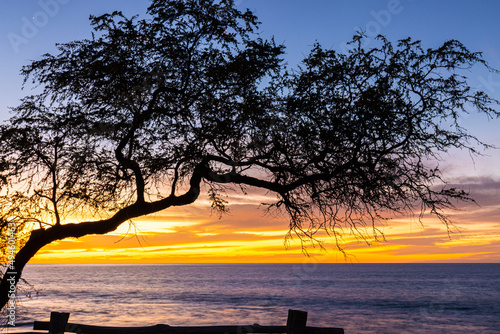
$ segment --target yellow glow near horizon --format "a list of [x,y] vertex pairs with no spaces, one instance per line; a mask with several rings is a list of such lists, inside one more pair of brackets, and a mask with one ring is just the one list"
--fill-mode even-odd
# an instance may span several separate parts
[[258,207],[258,203],[265,200],[265,195],[255,196],[237,197],[235,201],[231,200],[230,213],[220,219],[201,203],[186,207],[177,208],[134,220],[133,224],[125,223],[115,231],[107,235],[87,236],[78,239],[68,239],[52,243],[41,250],[30,262],[35,263],[248,263],[301,262],[307,260],[321,262],[430,262],[500,262],[500,225],[494,218],[474,219],[493,215],[480,215],[496,208],[475,208],[454,213],[459,226],[459,232],[449,234],[445,226],[434,218],[425,219],[422,225],[414,219],[402,218],[391,220],[379,228],[386,238],[385,242],[368,239],[367,242],[357,239],[346,231],[339,244],[345,250],[345,254],[336,249],[335,240],[323,233],[318,233],[317,238],[324,242],[325,250],[317,246],[305,245],[310,258],[305,257],[299,239],[295,237],[285,243],[288,225],[287,217],[265,215]]
[[[257,225],[258,229],[249,224],[238,225],[238,215],[222,219],[218,221],[199,218],[188,221],[161,221],[157,219],[145,219],[134,222],[138,227],[137,235],[133,234],[125,224],[112,234],[101,236],[88,236],[78,239],[61,240],[45,247],[32,259],[31,263],[248,263],[301,262],[306,258],[302,250],[300,241],[296,238],[289,241],[287,248],[283,241],[288,230],[275,228],[287,226],[285,221],[270,223],[268,228]],[[379,262],[500,262],[500,253],[496,245],[500,239],[498,224],[486,223],[468,224],[464,229],[463,233],[449,236],[444,226],[436,221],[427,222],[425,229],[405,221],[394,221],[383,228],[387,241],[370,245],[349,235],[344,237],[342,246],[346,252],[347,256],[335,249],[332,239],[319,235],[320,239],[325,242],[326,251],[317,246],[307,248],[311,261],[326,262]]]

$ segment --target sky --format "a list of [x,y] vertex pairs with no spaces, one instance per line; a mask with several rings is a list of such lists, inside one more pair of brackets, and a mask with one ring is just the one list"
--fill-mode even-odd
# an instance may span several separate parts
[[[324,239],[326,250],[315,247],[308,247],[309,257],[303,255],[300,242],[295,239],[285,244],[288,223],[286,217],[266,215],[259,205],[274,195],[252,190],[246,197],[236,192],[229,195],[230,213],[220,219],[210,212],[208,202],[203,199],[192,205],[135,220],[133,226],[123,225],[116,231],[105,236],[92,236],[57,242],[43,248],[31,262],[36,263],[69,262],[162,262],[166,263],[205,262],[375,262],[500,262],[500,153],[500,149],[484,151],[484,156],[472,159],[467,152],[453,152],[443,156],[440,165],[446,179],[452,184],[468,190],[479,205],[459,205],[459,210],[449,212],[457,227],[450,235],[444,226],[434,219],[426,219],[423,226],[408,217],[396,217],[383,227],[387,242],[367,244],[348,237],[343,240],[348,257],[334,249],[332,239]],[[500,69],[500,1],[426,0],[389,0],[371,1],[349,0],[236,0],[238,8],[253,10],[262,23],[260,33],[263,38],[272,38],[288,47],[285,58],[291,68],[295,66],[308,54],[315,42],[341,52],[345,51],[345,45],[357,30],[364,30],[370,39],[381,33],[392,42],[409,37],[421,41],[424,47],[436,47],[450,39],[457,39],[474,51],[480,51],[491,66]],[[127,15],[144,14],[149,2],[145,0],[2,0],[0,15],[0,120],[9,119],[9,108],[17,105],[22,97],[30,93],[28,89],[22,90],[21,67],[45,54],[56,52],[55,44],[90,37],[89,15],[121,10]],[[500,147],[500,119],[491,120],[471,112],[460,123],[482,140]],[[478,68],[469,72],[470,85],[500,99],[500,75],[490,73]]]

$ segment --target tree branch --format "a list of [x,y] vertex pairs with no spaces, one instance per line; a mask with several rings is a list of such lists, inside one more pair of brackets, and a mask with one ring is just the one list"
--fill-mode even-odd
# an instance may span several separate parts
[[180,196],[170,196],[164,199],[154,202],[146,203],[137,202],[120,210],[109,219],[59,225],[55,225],[46,229],[41,229],[33,230],[27,242],[17,253],[13,263],[15,263],[15,273],[12,274],[6,271],[0,284],[0,305],[5,305],[9,299],[9,291],[12,281],[8,281],[11,277],[15,279],[15,285],[19,280],[23,270],[28,261],[43,247],[54,241],[69,238],[78,238],[86,235],[97,234],[105,234],[114,231],[123,223],[130,219],[160,211],[173,206],[183,206],[193,203],[199,197],[202,177],[206,167],[205,160],[194,169],[190,182],[190,187],[187,192]]

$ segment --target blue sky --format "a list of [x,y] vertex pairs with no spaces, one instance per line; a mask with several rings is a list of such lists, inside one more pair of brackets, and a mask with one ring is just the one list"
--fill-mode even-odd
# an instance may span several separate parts
[[[249,8],[255,12],[261,21],[261,34],[265,39],[274,35],[276,42],[287,45],[286,60],[292,68],[306,55],[316,41],[327,47],[342,51],[344,45],[358,29],[364,30],[370,38],[381,33],[392,41],[409,37],[421,40],[424,47],[436,47],[450,39],[456,39],[464,43],[470,50],[482,52],[485,59],[494,67],[500,69],[500,1],[430,0],[382,0],[372,1],[350,0],[235,0],[241,9]],[[150,1],[142,0],[3,0],[0,15],[0,121],[9,118],[8,107],[17,105],[20,98],[29,93],[29,90],[21,90],[22,82],[19,70],[31,60],[39,59],[42,54],[56,52],[55,43],[90,37],[89,15],[121,10],[127,15],[144,14]],[[472,195],[482,200],[486,208],[490,208],[491,217],[500,217],[500,149],[486,152],[487,156],[478,158],[473,162],[466,152],[454,152],[444,156],[440,165],[448,179],[457,184],[464,184],[471,189]],[[500,147],[500,119],[489,121],[483,116],[472,113],[461,121],[472,133],[487,142]],[[500,75],[488,73],[480,68],[469,73],[471,86],[485,91],[500,100]],[[491,230],[500,235],[499,224]],[[468,216],[467,220],[473,223],[476,218]]]
[[[237,0],[238,6],[254,10],[262,22],[261,32],[264,37],[275,36],[276,41],[284,43],[288,48],[287,59],[291,65],[296,64],[310,49],[315,40],[324,46],[342,50],[342,44],[349,40],[357,29],[361,28],[369,35],[373,36],[378,33],[384,34],[392,41],[410,36],[415,39],[421,39],[426,47],[436,46],[448,39],[459,39],[472,50],[483,51],[486,59],[493,65],[500,68],[500,21],[498,17],[500,10],[500,2],[492,0],[479,2],[458,0],[451,1],[405,0],[362,1],[358,0],[317,0],[313,1],[297,0]],[[0,17],[0,66],[2,77],[0,93],[0,109],[3,116],[5,105],[13,105],[24,93],[20,91],[20,80],[18,70],[31,59],[37,59],[41,54],[55,51],[54,44],[90,36],[88,17],[91,14],[100,14],[117,9],[129,14],[144,13],[149,1],[143,0],[126,1],[110,0],[19,0],[3,2]],[[24,38],[23,32],[29,32],[28,37],[14,46],[15,35]],[[35,24],[36,31],[26,29],[27,23]],[[496,91],[500,91],[500,84],[490,85]],[[485,77],[485,83],[492,83],[490,79]]]
[[[498,17],[500,10],[500,2],[492,0],[479,2],[458,0],[437,1],[419,0],[384,0],[380,1],[340,0],[317,0],[313,1],[297,0],[236,0],[240,8],[249,8],[255,11],[262,22],[262,33],[264,37],[275,36],[276,42],[283,42],[288,48],[287,59],[291,65],[296,64],[310,50],[311,46],[316,40],[326,47],[342,50],[342,44],[349,40],[357,29],[362,28],[368,35],[383,34],[393,41],[410,36],[415,39],[421,39],[426,47],[436,46],[448,39],[459,39],[472,50],[483,51],[486,59],[493,65],[500,68],[500,21]],[[3,1],[0,17],[0,66],[2,77],[2,83],[0,91],[0,109],[3,116],[5,101],[11,105],[24,94],[20,90],[19,68],[31,59],[37,59],[41,54],[55,51],[53,44],[91,36],[88,19],[89,14],[100,14],[117,9],[129,14],[144,13],[149,1],[143,0],[126,1],[110,0],[19,0],[15,1]],[[13,45],[14,34],[24,38],[23,32],[29,32],[24,41],[17,45]],[[35,24],[36,31],[25,29],[27,22]],[[500,87],[489,85],[499,91]]]
[[[486,1],[443,0],[439,1],[419,0],[384,0],[376,1],[346,0],[235,0],[239,7],[252,9],[262,21],[261,32],[263,37],[275,37],[276,41],[287,46],[286,59],[292,68],[307,54],[315,41],[339,51],[346,50],[343,46],[359,28],[369,35],[384,34],[392,41],[408,37],[422,40],[424,47],[435,47],[449,39],[458,39],[472,50],[483,52],[486,60],[494,67],[500,68],[500,19],[500,2],[494,0]],[[55,52],[55,43],[90,37],[89,15],[121,10],[130,15],[144,13],[150,1],[144,0],[125,1],[111,0],[27,0],[3,1],[0,15],[0,119],[9,118],[8,107],[17,105],[20,98],[29,93],[29,90],[21,90],[22,78],[19,74],[20,68],[31,60],[40,58],[41,54]],[[500,144],[500,131],[496,131],[499,122],[488,122],[484,117],[473,114],[464,120],[464,124],[486,141]],[[479,70],[470,73],[472,87],[480,88],[500,99],[500,76]],[[490,170],[494,163],[487,163],[486,169]],[[500,156],[500,152],[492,151],[491,155]],[[500,157],[490,160],[500,162]]]

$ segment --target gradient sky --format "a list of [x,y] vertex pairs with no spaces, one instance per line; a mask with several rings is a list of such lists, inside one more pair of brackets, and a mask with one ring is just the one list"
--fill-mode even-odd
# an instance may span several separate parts
[[[239,8],[251,8],[262,21],[261,32],[263,38],[274,36],[276,41],[287,46],[286,60],[292,68],[307,54],[315,41],[341,52],[357,29],[363,29],[369,37],[384,33],[392,42],[407,37],[422,40],[424,47],[436,47],[448,39],[458,39],[473,51],[482,51],[485,59],[494,67],[500,69],[500,1],[460,1],[384,0],[380,1],[288,0],[237,0]],[[236,193],[230,195],[230,213],[219,220],[217,216],[211,216],[206,201],[202,200],[191,206],[160,213],[134,221],[138,236],[126,225],[109,235],[61,241],[45,247],[31,262],[301,262],[306,260],[297,241],[292,241],[285,249],[284,236],[287,231],[287,217],[266,216],[257,206],[273,195],[255,191],[246,196]],[[451,213],[459,229],[449,236],[444,226],[432,219],[425,219],[423,228],[416,222],[404,217],[397,217],[383,228],[388,240],[384,243],[368,245],[346,238],[344,242],[351,260],[365,262],[500,262],[500,154],[500,150],[489,150],[485,156],[473,159],[465,152],[453,152],[443,157],[440,166],[449,182],[469,190],[480,206],[460,206],[461,210]],[[46,53],[55,53],[55,43],[90,37],[89,15],[121,10],[128,15],[144,13],[149,2],[145,0],[19,0],[13,1],[3,0],[0,15],[0,120],[9,118],[8,107],[17,105],[20,98],[29,92],[21,90],[22,79],[18,72],[22,66]],[[472,113],[461,123],[482,140],[500,146],[500,119],[488,121],[486,117]],[[483,90],[500,99],[500,76],[478,69],[470,72],[471,86]],[[310,247],[311,261],[328,262],[344,261],[344,256],[333,250],[325,251]],[[327,247],[332,245],[325,239]]]

